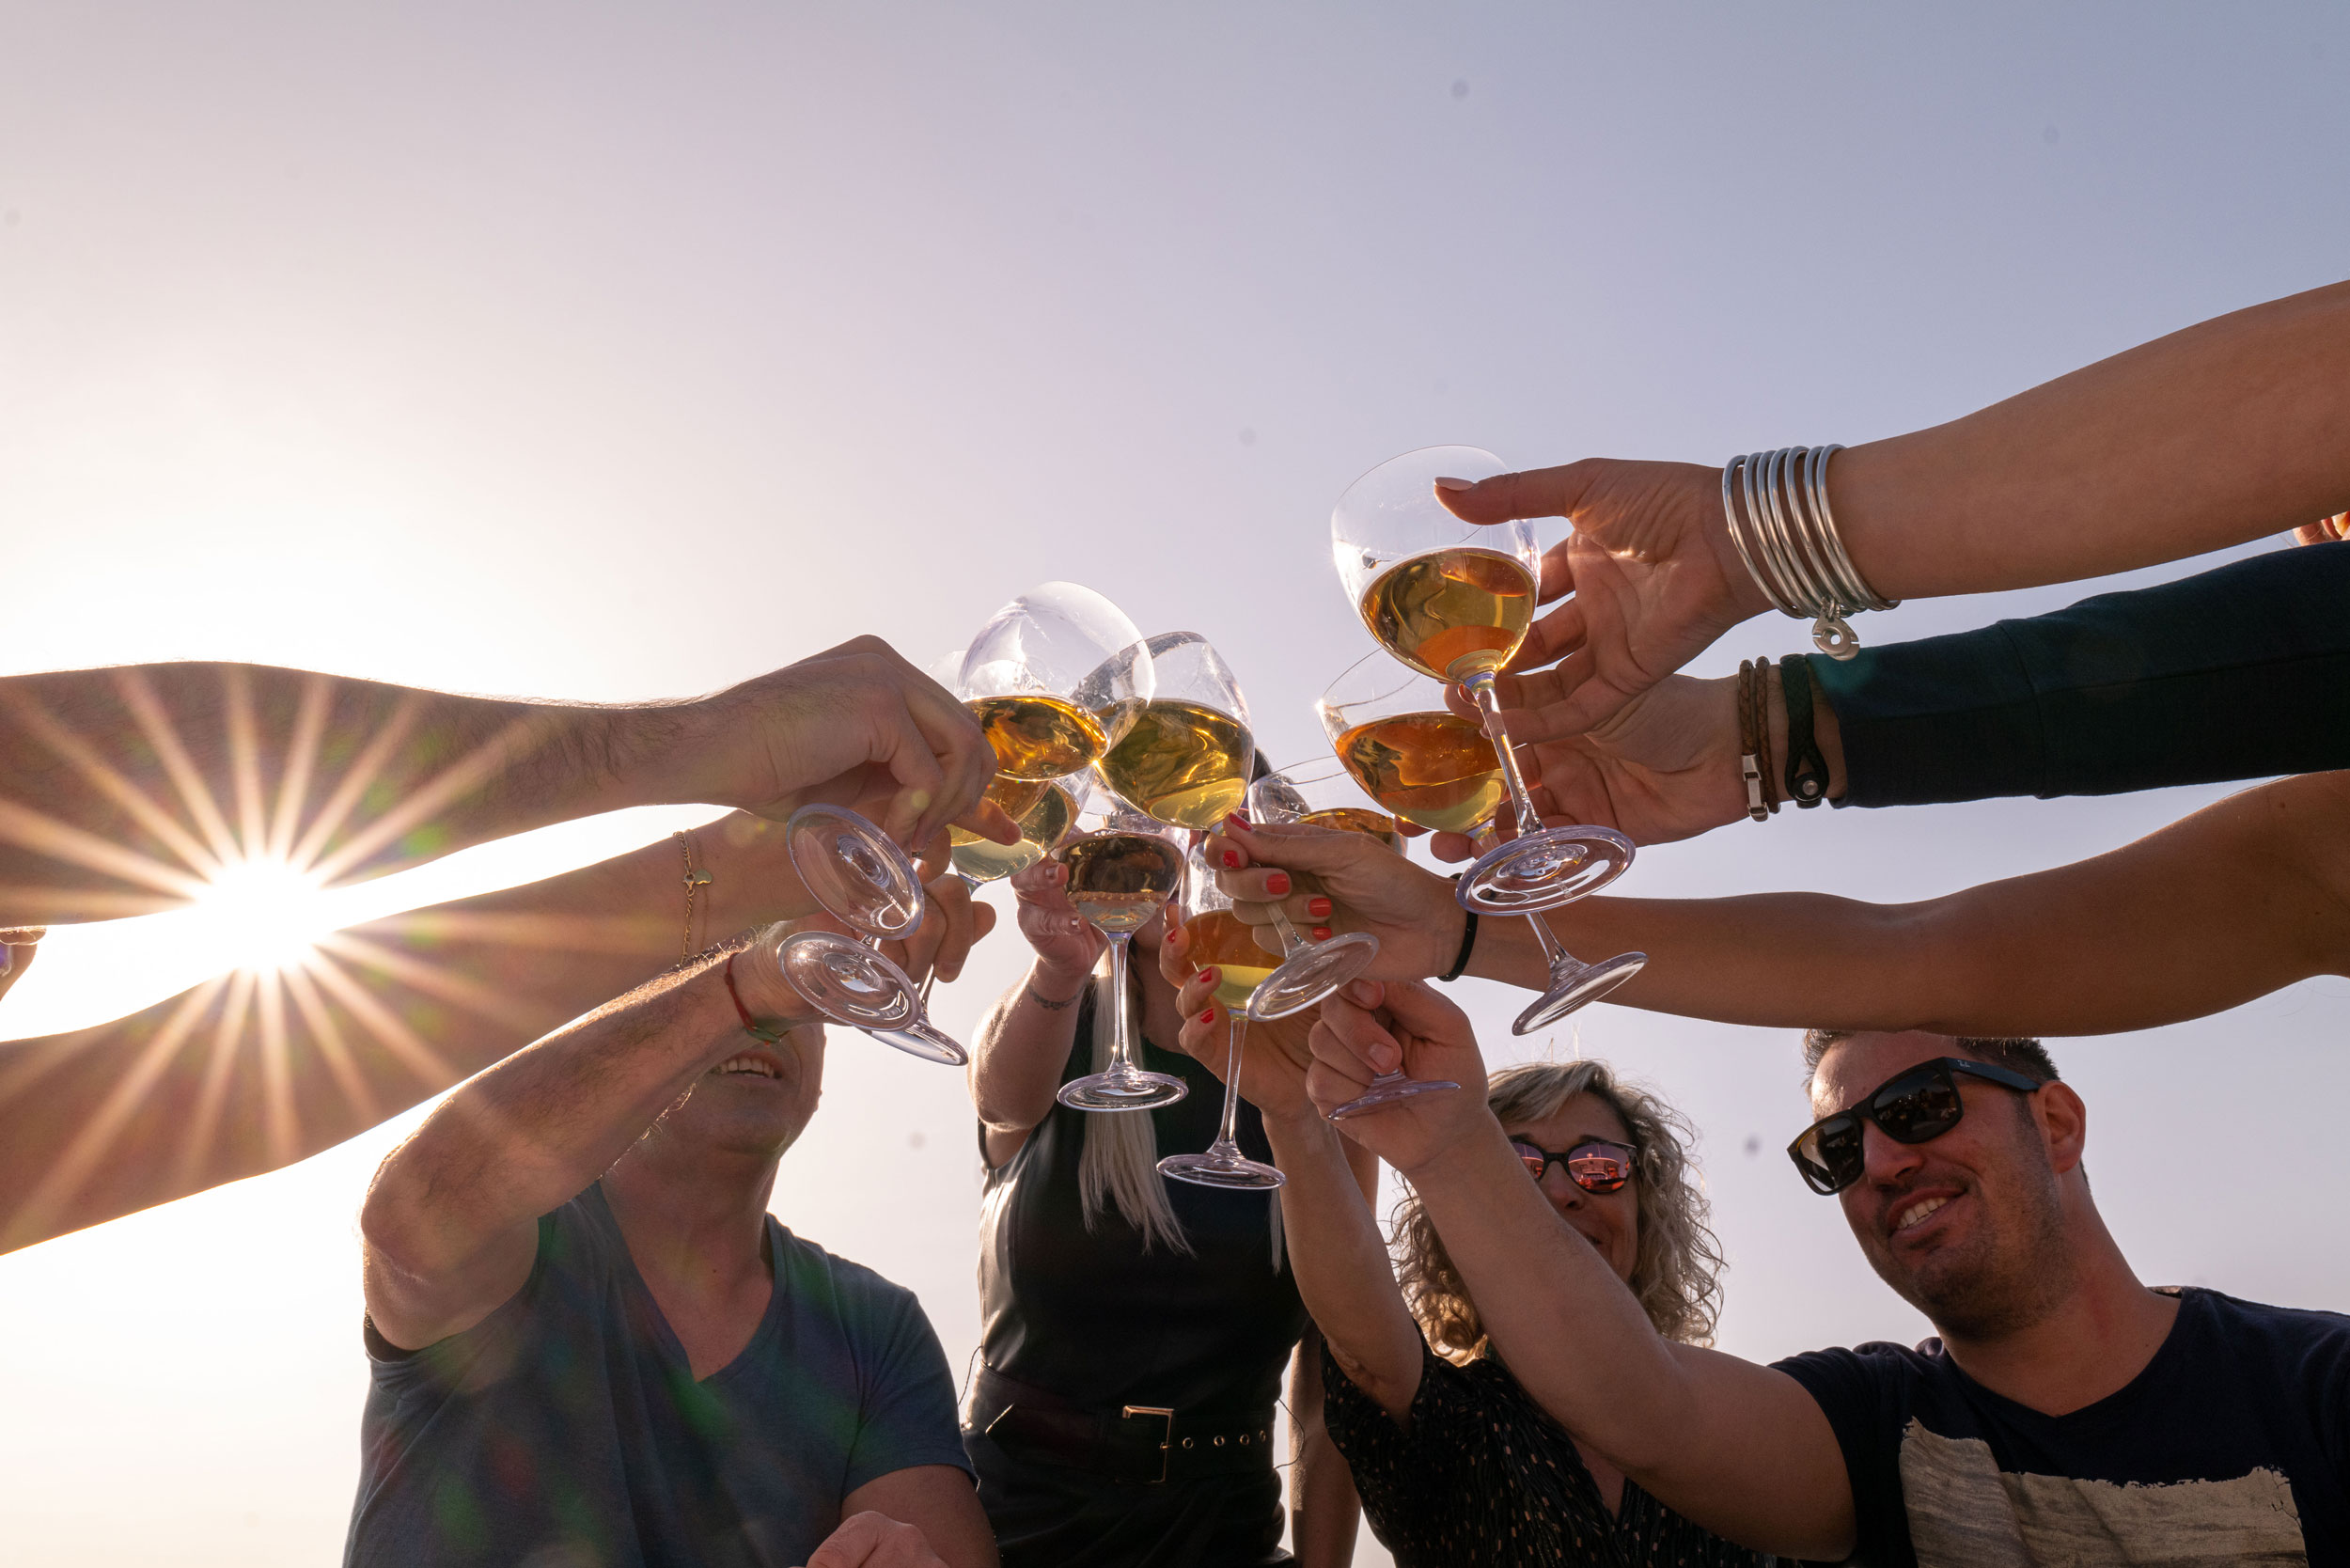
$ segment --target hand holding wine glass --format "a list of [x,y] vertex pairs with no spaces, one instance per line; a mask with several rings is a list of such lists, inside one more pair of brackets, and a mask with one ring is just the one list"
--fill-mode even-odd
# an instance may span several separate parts
[[1356,980],[1324,1002],[1308,1040],[1314,1061],[1308,1074],[1307,1092],[1324,1113],[1362,1097],[1380,1074],[1401,1071],[1418,1076],[1442,1075],[1458,1081],[1462,1092],[1404,1099],[1337,1123],[1346,1136],[1406,1176],[1496,1124],[1486,1105],[1486,1074],[1472,1027],[1464,1012],[1424,982],[1374,982]]
[[[1157,956],[1162,976],[1177,989],[1177,1008],[1183,1023],[1176,1045],[1224,1080],[1230,1071],[1229,1026],[1239,1017],[1218,993],[1228,984],[1212,939],[1195,948],[1192,925],[1172,926]],[[1313,1059],[1308,1042],[1316,1015],[1310,1011],[1250,1026],[1246,1052],[1239,1058],[1238,1091],[1269,1121],[1318,1121],[1321,1114],[1306,1092],[1306,1076]]]
[[[1197,859],[1196,851],[1187,869],[1183,945],[1204,994],[1191,1011],[1206,1012],[1226,1022],[1226,1051],[1216,1076],[1226,1084],[1218,1135],[1207,1152],[1168,1155],[1157,1163],[1163,1176],[1198,1184],[1238,1190],[1263,1190],[1281,1186],[1286,1179],[1272,1166],[1245,1157],[1237,1144],[1237,1115],[1250,999],[1270,981],[1275,972],[1248,929],[1230,914],[1230,902]],[[1167,960],[1163,942],[1161,963],[1164,970]]]
[[1303,833],[1284,826],[1227,822],[1203,848],[1239,919],[1258,932],[1258,945],[1269,951],[1279,940],[1271,929],[1275,902],[1299,930],[1369,933],[1378,939],[1379,950],[1361,977],[1375,980],[1426,978],[1445,972],[1459,949],[1467,915],[1454,899],[1451,884],[1367,836]]

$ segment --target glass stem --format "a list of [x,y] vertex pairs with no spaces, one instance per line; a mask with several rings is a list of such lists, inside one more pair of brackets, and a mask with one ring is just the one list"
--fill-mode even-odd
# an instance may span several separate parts
[[1484,731],[1494,745],[1507,784],[1516,820],[1517,837],[1538,831],[1541,825],[1501,719],[1493,670],[1471,674],[1462,682],[1484,717]]
[[1112,991],[1113,1044],[1112,1060],[1108,1072],[1112,1076],[1126,1077],[1138,1073],[1130,1025],[1126,969],[1127,947],[1132,933],[1107,933],[1111,959],[1109,981]]
[[1527,917],[1535,931],[1546,962],[1548,972],[1555,985],[1564,971],[1581,966],[1579,962],[1559,943],[1547,923],[1539,914],[1528,914]]
[[1237,1087],[1246,1025],[1245,1016],[1240,1011],[1228,1010],[1230,1020],[1230,1043],[1225,1078],[1225,1094],[1218,1137],[1208,1152],[1230,1163],[1239,1157],[1236,1140],[1237,1113],[1239,1099]]
[[1297,933],[1278,903],[1275,902],[1268,905],[1277,930],[1282,941],[1285,956],[1293,955],[1307,945]]

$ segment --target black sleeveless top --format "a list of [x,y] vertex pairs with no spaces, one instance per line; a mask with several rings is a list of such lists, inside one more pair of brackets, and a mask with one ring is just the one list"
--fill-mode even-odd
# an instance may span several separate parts
[[[1268,1426],[1285,1367],[1308,1321],[1285,1259],[1277,1272],[1270,1222],[1271,1195],[1162,1180],[1193,1249],[1187,1256],[1160,1242],[1145,1252],[1140,1231],[1110,1206],[1089,1233],[1082,1216],[1078,1174],[1088,1113],[1056,1104],[1020,1150],[986,1179],[979,1266],[984,1368],[975,1383],[964,1439],[1005,1568],[1230,1568],[1284,1562],[1282,1487],[1270,1454],[1259,1467],[1141,1485],[1063,1466],[995,1441],[985,1432],[1010,1397],[1113,1418],[1127,1404],[1195,1412],[1257,1411],[1248,1423]],[[1191,1091],[1182,1103],[1147,1112],[1154,1125],[1158,1155],[1205,1150],[1216,1137],[1223,1086],[1198,1062],[1143,1043],[1143,1066],[1183,1078]],[[1091,995],[1079,1006],[1074,1043],[1060,1081],[1091,1072]],[[1251,1158],[1271,1159],[1259,1114],[1243,1101],[1235,1136]]]
[[[1194,1251],[1188,1257],[1160,1242],[1145,1252],[1140,1231],[1109,1205],[1088,1232],[1080,1206],[1078,1175],[1086,1121],[1091,1114],[1150,1115],[1160,1156],[1205,1150],[1216,1137],[1224,1087],[1201,1063],[1142,1042],[1143,1066],[1184,1079],[1191,1091],[1183,1101],[1148,1112],[1089,1113],[1057,1104],[1014,1156],[987,1176],[982,1211],[979,1272],[983,1359],[995,1371],[1087,1408],[1273,1405],[1287,1361],[1309,1321],[1285,1260],[1276,1271],[1267,1192],[1226,1191],[1161,1178]],[[1074,1044],[1061,1074],[1063,1084],[1090,1072],[1093,998],[1089,992],[1078,1008]],[[1272,1157],[1258,1111],[1243,1100],[1235,1134],[1245,1154],[1268,1163]]]

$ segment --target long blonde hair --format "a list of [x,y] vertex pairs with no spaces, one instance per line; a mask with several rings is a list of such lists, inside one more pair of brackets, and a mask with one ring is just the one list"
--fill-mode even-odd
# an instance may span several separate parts
[[[1666,1339],[1696,1345],[1711,1345],[1720,1306],[1719,1275],[1726,1264],[1709,1225],[1710,1206],[1686,1149],[1695,1136],[1683,1117],[1655,1095],[1617,1080],[1606,1063],[1589,1059],[1567,1063],[1533,1062],[1506,1067],[1490,1077],[1488,1105],[1504,1124],[1546,1121],[1577,1094],[1590,1094],[1613,1109],[1638,1151],[1635,1177],[1638,1239],[1629,1286],[1653,1326]],[[1407,1186],[1393,1216],[1396,1274],[1407,1305],[1434,1348],[1458,1363],[1481,1355],[1487,1341],[1479,1314],[1418,1198]]]
[[[1160,1156],[1152,1116],[1146,1110],[1086,1113],[1078,1175],[1083,1223],[1089,1233],[1097,1230],[1103,1215],[1112,1209],[1141,1232],[1145,1251],[1161,1243],[1181,1255],[1193,1256],[1195,1249],[1168,1198],[1167,1180],[1155,1168]],[[1090,1072],[1104,1072],[1111,1061],[1114,1029],[1113,1009],[1108,1005],[1109,964],[1106,951],[1095,970],[1091,1029]],[[1286,1263],[1278,1190],[1268,1194],[1272,1267],[1278,1273]],[[1139,1025],[1142,1010],[1139,964],[1128,954],[1128,1016]]]

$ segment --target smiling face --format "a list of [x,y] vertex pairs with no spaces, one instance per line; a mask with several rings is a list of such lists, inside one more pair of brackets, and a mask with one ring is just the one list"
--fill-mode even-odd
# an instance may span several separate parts
[[[2032,1097],[1961,1074],[1956,1076],[1966,1111],[1956,1127],[1922,1144],[1901,1144],[1870,1121],[1863,1121],[1864,1175],[1838,1196],[1848,1222],[1875,1273],[1946,1332],[1979,1339],[1998,1337],[2033,1320],[2071,1286],[2062,1190],[2038,1099],[2071,1090],[2052,1084]],[[1824,1117],[1851,1108],[1904,1069],[1938,1057],[1964,1055],[1947,1036],[1910,1033],[1856,1035],[1829,1048],[1812,1079],[1813,1116]]]
[[[1612,1194],[1587,1193],[1569,1177],[1562,1163],[1551,1163],[1541,1182],[1540,1190],[1571,1227],[1590,1242],[1619,1278],[1629,1281],[1638,1247],[1638,1176]],[[1595,1137],[1630,1144],[1631,1133],[1607,1103],[1590,1093],[1571,1097],[1551,1116],[1540,1121],[1505,1122],[1506,1135],[1549,1152],[1564,1153],[1585,1139]]]
[[824,1045],[824,1027],[812,1024],[788,1031],[772,1046],[745,1033],[738,1036],[737,1052],[704,1073],[657,1123],[654,1133],[683,1150],[692,1148],[767,1158],[778,1155],[794,1142],[811,1119],[821,1095]]

